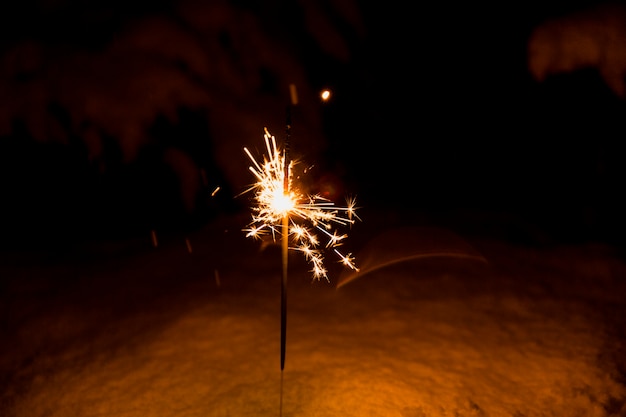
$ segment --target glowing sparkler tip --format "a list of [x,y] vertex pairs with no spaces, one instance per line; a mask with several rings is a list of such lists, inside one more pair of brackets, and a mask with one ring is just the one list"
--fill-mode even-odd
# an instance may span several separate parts
[[284,215],[289,213],[294,207],[294,202],[290,195],[286,195],[280,190],[275,190],[274,194],[271,201],[272,209],[278,213]]

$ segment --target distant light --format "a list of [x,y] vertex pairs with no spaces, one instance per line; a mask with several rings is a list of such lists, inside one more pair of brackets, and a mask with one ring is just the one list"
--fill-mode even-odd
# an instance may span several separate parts
[[322,100],[324,102],[329,100],[331,96],[331,91],[327,89],[321,91],[320,96]]

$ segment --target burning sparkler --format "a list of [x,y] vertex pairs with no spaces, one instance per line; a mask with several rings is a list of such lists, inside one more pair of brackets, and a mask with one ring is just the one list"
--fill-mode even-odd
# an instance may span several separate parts
[[[299,189],[294,182],[293,168],[296,164],[289,156],[289,143],[291,124],[291,106],[287,106],[287,136],[282,150],[277,146],[275,138],[265,128],[264,137],[267,154],[263,156],[263,162],[258,162],[248,149],[243,149],[253,163],[249,168],[257,181],[242,194],[253,191],[255,204],[252,208],[252,220],[245,232],[247,237],[258,238],[269,235],[274,242],[280,235],[282,244],[281,321],[281,379],[280,414],[282,417],[283,374],[286,348],[287,287],[288,273],[288,249],[300,251],[311,265],[314,279],[320,280],[323,276],[329,282],[328,273],[323,261],[323,249],[331,249],[344,265],[358,271],[351,253],[345,255],[337,249],[348,235],[336,232],[335,226],[351,226],[357,218],[354,199],[347,200],[347,207],[337,207],[330,201],[319,195],[309,195]],[[297,104],[295,85],[290,85],[291,105]]]
[[305,194],[296,187],[292,173],[296,162],[287,160],[285,153],[278,148],[275,138],[265,128],[264,137],[267,152],[262,163],[258,162],[248,149],[243,148],[253,164],[249,168],[258,181],[245,192],[254,191],[254,198],[256,205],[252,207],[252,221],[245,231],[247,237],[258,238],[269,234],[274,241],[279,236],[284,237],[285,232],[282,226],[286,218],[288,222],[287,237],[292,243],[288,248],[301,252],[312,267],[313,278],[319,280],[323,278],[329,281],[327,269],[324,265],[324,249],[331,250],[338,257],[340,262],[351,269],[357,270],[352,253],[344,254],[337,249],[348,235],[337,232],[336,226],[350,226],[359,218],[356,214],[355,199],[349,199],[345,207],[338,206],[322,196]]

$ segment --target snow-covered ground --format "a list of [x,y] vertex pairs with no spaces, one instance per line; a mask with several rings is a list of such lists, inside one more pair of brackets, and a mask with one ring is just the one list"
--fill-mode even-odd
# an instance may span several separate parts
[[[377,221],[368,217],[354,229],[348,243],[362,268],[356,277],[340,268],[329,255],[331,283],[311,281],[307,263],[294,253],[290,259],[286,364],[282,376],[282,416],[387,416],[410,417],[439,416],[626,416],[626,366],[624,316],[626,309],[626,266],[617,249],[602,245],[521,246],[495,239],[462,235],[440,227],[386,225],[382,213]],[[2,253],[0,415],[7,417],[279,416],[281,410],[280,331],[280,252],[275,246],[264,247],[242,235],[248,218],[235,215],[214,221],[204,229],[188,236],[193,251],[189,253],[182,237],[162,237],[155,249],[147,238],[36,254]]]

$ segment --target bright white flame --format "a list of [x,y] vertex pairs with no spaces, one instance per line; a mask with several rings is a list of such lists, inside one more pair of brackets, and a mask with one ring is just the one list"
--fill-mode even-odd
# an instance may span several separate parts
[[289,194],[288,196],[283,192],[279,190],[275,190],[274,194],[271,198],[271,202],[272,210],[283,215],[288,214],[294,207],[294,202]]

